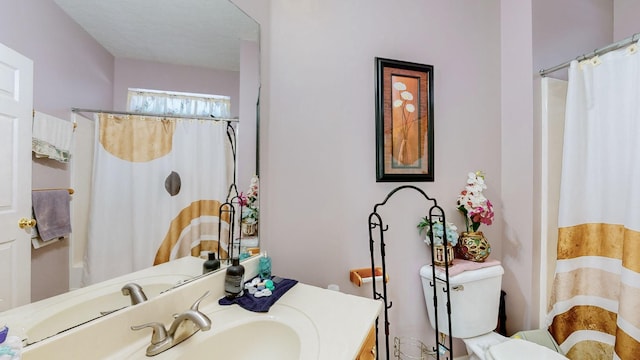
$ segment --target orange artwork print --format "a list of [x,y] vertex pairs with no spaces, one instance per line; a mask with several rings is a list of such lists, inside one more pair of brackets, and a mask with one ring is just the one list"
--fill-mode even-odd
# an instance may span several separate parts
[[420,160],[420,137],[419,131],[420,126],[419,119],[420,115],[418,107],[416,105],[419,100],[417,95],[419,90],[419,79],[405,76],[391,76],[392,87],[391,91],[392,113],[392,167],[415,167],[420,165],[416,163]]
[[418,64],[386,59],[376,58],[377,69],[376,116],[376,162],[377,181],[434,181],[433,132],[433,66]]

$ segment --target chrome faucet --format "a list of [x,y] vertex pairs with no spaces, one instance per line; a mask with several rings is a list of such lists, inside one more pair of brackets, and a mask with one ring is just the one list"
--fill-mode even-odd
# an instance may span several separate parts
[[127,283],[122,287],[121,291],[124,296],[130,296],[131,300],[131,305],[135,305],[148,300],[141,286],[135,283]]
[[199,311],[199,304],[205,297],[209,295],[209,290],[204,295],[197,300],[189,309],[180,314],[175,315],[173,321],[168,330],[165,328],[164,324],[157,322],[153,322],[131,327],[132,330],[139,330],[150,326],[153,330],[151,344],[146,348],[146,356],[154,356],[169,349],[185,340],[194,334],[199,330],[206,331],[211,328],[211,320],[203,313]]

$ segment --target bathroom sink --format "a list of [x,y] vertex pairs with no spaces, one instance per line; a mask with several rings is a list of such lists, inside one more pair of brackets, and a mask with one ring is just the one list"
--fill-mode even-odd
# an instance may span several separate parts
[[[73,298],[58,302],[31,314],[31,321],[26,321],[23,328],[23,332],[28,344],[36,342],[112,312],[131,305],[130,297],[122,295],[121,288],[122,284],[113,284],[86,294],[81,294]],[[132,282],[140,284],[149,299],[174,286],[177,282],[187,280],[191,275],[161,275],[136,279]]]
[[301,359],[301,340],[299,335],[289,326],[281,322],[268,319],[262,319],[241,324],[219,332],[200,341],[181,353],[181,357],[187,359],[203,359],[212,354],[219,356],[224,359],[296,360]]
[[[170,349],[153,357],[154,360],[177,359],[201,359],[213,357],[222,359],[249,360],[257,359],[264,360],[309,360],[318,359],[319,349],[319,339],[318,332],[314,324],[306,315],[292,307],[284,305],[274,304],[268,313],[255,313],[247,311],[237,306],[221,307],[216,305],[214,311],[202,310],[211,318],[212,324],[211,330],[203,332],[199,331],[188,339]],[[146,349],[150,340],[150,336],[146,338],[142,347],[138,341],[135,349],[116,354],[117,358],[130,359],[144,358]]]
[[176,286],[185,283],[202,273],[202,259],[194,257],[185,257],[180,259],[148,268],[108,280],[83,287],[9,310],[2,313],[2,321],[10,328],[10,335],[18,336],[28,344],[32,344],[83,324],[107,314],[131,305],[130,297],[122,295],[121,288],[128,283],[135,283],[141,286],[148,299],[154,299],[161,293]]

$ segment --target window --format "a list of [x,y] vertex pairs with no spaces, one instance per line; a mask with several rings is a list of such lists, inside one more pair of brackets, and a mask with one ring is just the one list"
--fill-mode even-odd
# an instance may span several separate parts
[[129,112],[169,115],[191,116],[206,117],[211,116],[223,118],[230,118],[230,96],[215,95],[191,93],[164,91],[141,89],[129,89],[128,94],[127,108]]

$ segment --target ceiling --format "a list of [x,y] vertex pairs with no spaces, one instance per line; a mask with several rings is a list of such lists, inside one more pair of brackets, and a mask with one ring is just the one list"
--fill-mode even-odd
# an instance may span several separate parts
[[241,40],[259,41],[259,25],[228,0],[54,0],[56,4],[73,19],[116,58],[127,58],[174,64],[238,71]]

